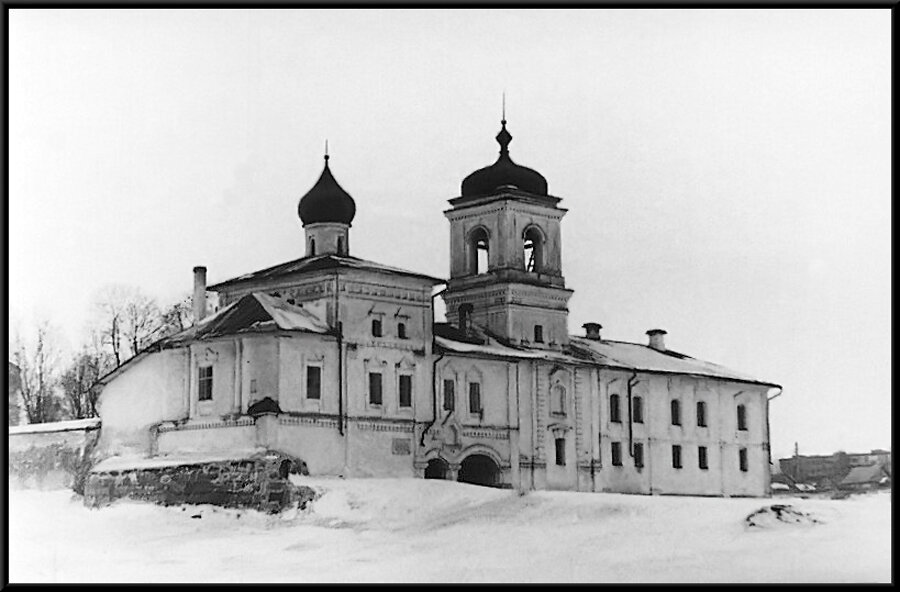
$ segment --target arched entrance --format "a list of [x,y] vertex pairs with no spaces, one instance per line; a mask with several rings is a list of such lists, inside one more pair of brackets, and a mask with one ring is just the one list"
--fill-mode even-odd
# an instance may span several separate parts
[[429,461],[425,469],[424,476],[425,479],[447,479],[448,467],[447,462],[439,458],[434,458]]
[[465,458],[461,463],[458,475],[458,481],[468,483],[485,486],[495,486],[499,485],[500,479],[500,470],[497,464],[488,456],[481,454],[474,454]]

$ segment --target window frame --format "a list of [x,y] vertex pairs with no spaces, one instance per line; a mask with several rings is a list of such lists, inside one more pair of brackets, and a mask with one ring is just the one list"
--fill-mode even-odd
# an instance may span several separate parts
[[671,426],[682,426],[681,410],[680,399],[671,399],[670,404]]
[[[413,375],[405,372],[398,374],[398,409],[412,409],[413,393]],[[408,404],[404,404],[403,393],[404,389],[403,386],[404,382],[408,382]]]
[[[213,389],[214,383],[214,373],[212,364],[198,365],[198,401],[203,402],[212,401],[214,393]],[[206,371],[208,371],[208,375],[204,375]],[[206,393],[209,396],[204,396]],[[208,387],[204,388],[206,384]],[[208,393],[204,392],[208,390]]]
[[698,465],[699,469],[704,470],[709,470],[708,455],[708,446],[698,446]]
[[634,442],[633,445],[633,450],[632,450],[635,468],[644,468],[644,447],[642,442]]
[[622,452],[621,447],[621,442],[617,441],[612,441],[610,450],[611,454],[611,465],[619,467],[623,466]]
[[643,424],[643,401],[641,396],[632,396],[632,422],[634,423]]
[[748,449],[745,447],[740,447],[738,451],[739,468],[741,472],[749,472],[749,460]]
[[555,383],[550,388],[550,399],[551,415],[563,417],[567,415],[567,394],[565,386],[559,383]]
[[620,394],[614,393],[609,396],[610,414],[610,422],[622,424],[621,417],[621,409]]
[[397,329],[398,339],[409,339],[406,329],[406,325],[405,322],[398,322]]
[[[483,414],[483,403],[481,393],[481,383],[476,381],[470,381],[468,384],[468,409],[470,414],[481,417]],[[477,399],[477,409],[473,409],[473,400]]]
[[383,324],[381,318],[372,319],[371,326],[371,333],[373,337],[383,337]]
[[683,469],[683,463],[682,446],[679,444],[672,444],[672,467],[675,469]]
[[748,431],[748,427],[746,407],[744,404],[738,404],[736,408],[737,418],[737,431]]
[[451,412],[455,411],[455,379],[445,379],[443,381],[442,395],[443,399],[442,410]]
[[566,459],[565,446],[566,448],[566,439],[558,437],[559,438],[555,438],[555,460],[557,466],[564,466],[567,464]]
[[[368,405],[378,407],[382,406],[384,401],[383,376],[383,372],[368,370]],[[377,391],[378,397],[378,401],[374,400],[375,389],[373,389],[374,383],[378,385]],[[378,376],[377,383],[372,381],[374,376]]]
[[696,421],[698,427],[708,427],[707,418],[707,406],[705,401],[697,401],[696,406]]
[[[322,397],[322,366],[318,364],[308,364],[306,367],[305,396],[307,400],[321,401]],[[316,397],[310,396],[310,370],[316,370],[318,373],[318,380]]]
[[537,324],[534,327],[534,343],[545,343],[544,339],[543,330],[543,325]]

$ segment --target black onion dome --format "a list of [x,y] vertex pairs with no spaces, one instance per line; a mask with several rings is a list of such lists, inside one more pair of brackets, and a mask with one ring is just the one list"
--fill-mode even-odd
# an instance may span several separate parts
[[326,154],[324,170],[316,183],[301,199],[298,206],[298,214],[304,225],[316,223],[335,223],[350,224],[355,215],[355,203],[351,196],[337,183],[328,166],[328,158]]
[[496,138],[501,147],[499,158],[493,165],[477,170],[466,177],[462,182],[461,193],[463,197],[486,195],[493,193],[500,187],[508,185],[527,192],[539,195],[548,195],[547,181],[541,174],[534,170],[514,163],[509,156],[508,146],[513,137],[506,129],[506,121],[502,120],[502,128]]

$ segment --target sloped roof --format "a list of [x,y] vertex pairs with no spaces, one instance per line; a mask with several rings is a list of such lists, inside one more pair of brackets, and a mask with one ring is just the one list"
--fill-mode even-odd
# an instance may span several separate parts
[[350,256],[341,256],[333,254],[326,254],[313,257],[304,257],[261,270],[245,274],[207,287],[211,291],[215,291],[244,282],[278,279],[287,276],[323,270],[346,269],[363,270],[428,280],[435,284],[445,283],[445,280],[426,275],[413,272]]
[[877,483],[885,476],[889,476],[885,469],[883,464],[877,463],[876,464],[859,466],[852,468],[848,474],[841,482],[842,485],[847,484],[854,484]]
[[571,336],[569,345],[560,352],[556,351],[507,345],[495,339],[487,339],[478,344],[471,338],[464,340],[450,331],[435,331],[435,343],[438,349],[448,352],[525,359],[544,359],[550,361],[585,363],[611,368],[669,374],[683,374],[715,378],[778,387],[775,383],[760,380],[713,363],[700,360],[672,351],[661,352],[645,345],[619,341],[593,340]]
[[90,430],[99,428],[101,424],[101,419],[97,417],[84,419],[32,424],[27,424],[15,426],[9,426],[8,431],[9,435],[16,434],[45,433],[81,430]]

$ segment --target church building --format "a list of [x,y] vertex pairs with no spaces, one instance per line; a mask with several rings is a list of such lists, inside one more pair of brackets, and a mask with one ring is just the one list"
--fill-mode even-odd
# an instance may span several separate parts
[[[768,403],[780,387],[666,348],[664,329],[649,329],[645,344],[603,339],[599,323],[584,323],[582,336],[569,334],[568,302],[573,293],[564,280],[562,252],[562,221],[566,213],[540,173],[515,163],[510,156],[511,136],[504,121],[496,138],[501,150],[495,163],[467,175],[445,214],[450,226],[449,279],[401,269],[352,255],[350,231],[357,204],[335,179],[326,154],[322,175],[299,201],[298,212],[305,234],[305,253],[298,259],[206,286],[206,268],[194,268],[194,326],[157,342],[105,377],[99,408],[103,426],[97,451],[101,459],[238,458],[263,449],[302,460],[311,475],[438,478],[510,488],[729,496],[768,496],[770,473]],[[434,322],[436,297],[444,298],[447,323]],[[207,292],[218,293],[219,309],[205,318]]]

